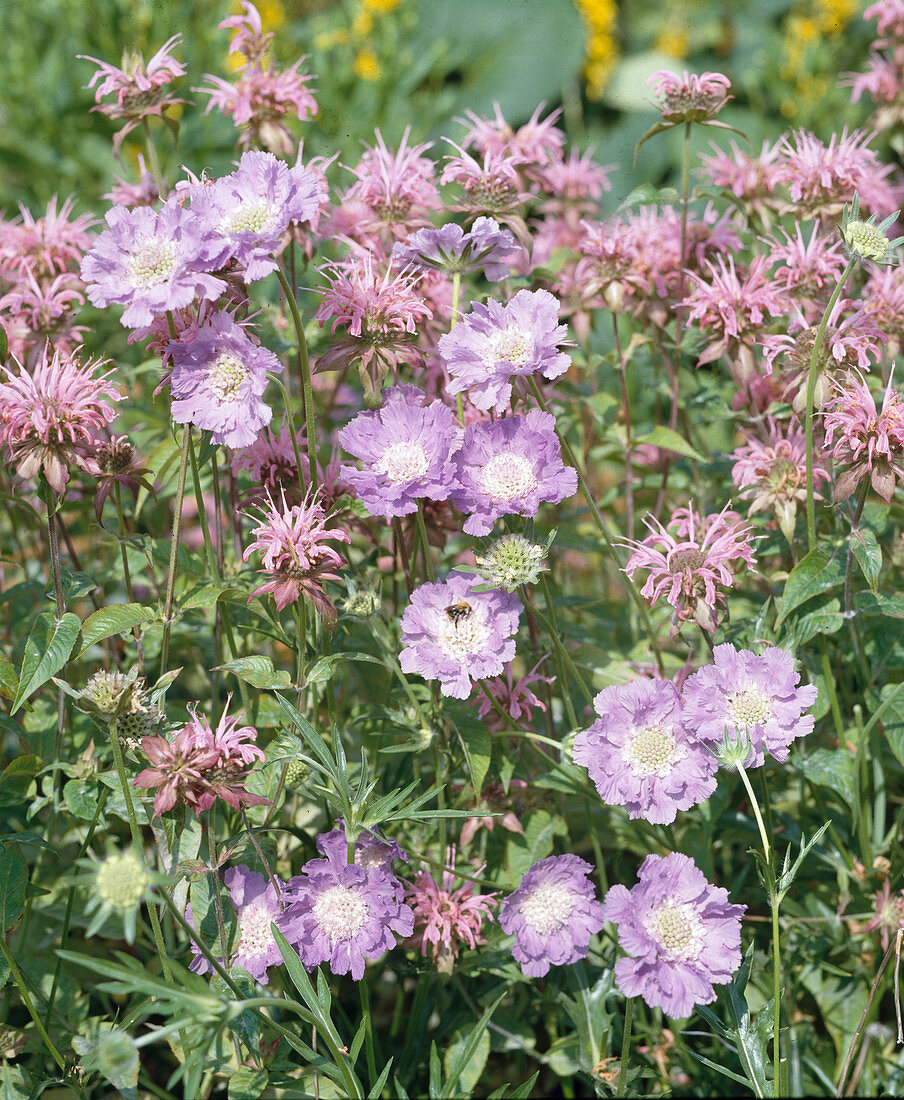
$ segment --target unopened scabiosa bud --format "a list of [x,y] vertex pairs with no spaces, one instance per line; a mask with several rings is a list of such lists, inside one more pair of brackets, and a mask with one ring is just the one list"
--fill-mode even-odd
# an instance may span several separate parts
[[545,562],[548,545],[536,544],[519,534],[508,534],[494,541],[483,555],[475,555],[477,571],[491,586],[512,592],[522,585],[538,584],[541,572],[548,568]]
[[310,769],[306,763],[298,758],[289,761],[286,769],[284,786],[289,790],[293,790],[300,786],[310,773]]
[[382,602],[381,594],[379,588],[373,588],[368,585],[359,585],[349,577],[348,584],[348,594],[340,605],[343,614],[353,618],[368,619],[379,612]]
[[885,233],[898,216],[898,211],[888,215],[880,224],[876,224],[876,214],[865,221],[859,218],[859,194],[855,193],[851,207],[845,209],[842,220],[841,235],[848,254],[859,259],[888,264],[894,263],[894,257],[890,255],[893,249],[904,241],[903,236],[890,241]]
[[120,853],[112,853],[100,862],[85,861],[95,871],[85,912],[94,915],[85,933],[90,937],[96,933],[108,918],[118,915],[122,918],[125,939],[131,944],[135,938],[137,911],[151,882],[151,876],[139,855],[133,849]]

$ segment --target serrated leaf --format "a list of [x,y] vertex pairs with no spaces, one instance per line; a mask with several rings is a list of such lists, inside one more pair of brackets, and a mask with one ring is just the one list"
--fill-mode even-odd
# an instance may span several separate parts
[[830,634],[839,631],[844,622],[839,598],[825,594],[815,597],[789,615],[782,628],[779,645],[793,654],[806,642],[817,634]]
[[26,641],[18,688],[10,713],[15,713],[26,699],[58,672],[67,662],[75,644],[82,624],[76,614],[66,613],[58,619],[55,613],[47,612],[38,616]]
[[878,582],[882,565],[882,552],[875,534],[870,528],[862,527],[853,531],[851,537],[851,548],[853,555],[873,593],[877,592]]
[[253,655],[232,660],[216,667],[215,671],[224,671],[229,672],[254,687],[261,690],[286,688],[291,687],[292,681],[289,672],[285,670],[275,670],[271,658],[261,655]]
[[650,445],[700,461],[706,461],[705,456],[702,455],[677,432],[664,426],[658,426],[650,432],[633,437],[632,443]]
[[158,614],[156,610],[137,603],[126,603],[102,608],[90,615],[81,626],[81,637],[78,655],[82,656],[90,647],[100,641],[126,632],[139,625],[157,620]]
[[26,865],[18,845],[1,845],[0,850],[0,934],[4,933],[16,923],[22,914],[25,902],[27,879]]
[[845,569],[844,554],[843,550],[837,546],[819,545],[806,555],[791,572],[787,578],[781,598],[777,602],[777,614],[776,627],[779,627],[790,612],[815,596],[829,591],[843,583]]

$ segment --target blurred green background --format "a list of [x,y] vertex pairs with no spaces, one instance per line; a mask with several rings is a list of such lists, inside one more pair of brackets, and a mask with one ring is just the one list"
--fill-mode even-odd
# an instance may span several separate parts
[[[273,30],[275,60],[287,65],[306,53],[306,70],[314,74],[319,116],[296,129],[305,142],[305,156],[338,152],[350,164],[378,126],[392,145],[409,126],[414,140],[461,137],[465,130],[451,121],[468,109],[488,113],[497,100],[510,123],[523,123],[540,101],[563,108],[565,125],[574,144],[594,147],[598,161],[618,164],[613,195],[624,197],[637,183],[667,180],[678,154],[679,130],[645,146],[636,166],[632,166],[634,143],[656,118],[645,81],[657,68],[724,71],[732,79],[735,100],[721,118],[747,133],[753,150],[790,127],[807,127],[825,136],[844,125],[862,125],[871,104],[850,105],[848,89],[837,86],[840,75],[863,64],[875,24],[864,24],[857,0],[757,0],[752,5],[710,0],[352,0],[260,0],[265,29]],[[229,119],[204,112],[208,97],[192,91],[208,72],[229,78],[228,31],[217,30],[219,21],[240,8],[227,0],[8,0],[0,4],[0,208],[9,218],[20,202],[37,211],[53,195],[75,195],[76,210],[101,209],[114,175],[133,177],[139,134],[123,145],[123,166],[114,161],[110,145],[117,125],[91,109],[94,94],[84,89],[96,69],[78,53],[121,64],[124,49],[139,50],[147,60],[173,33],[184,35],[175,52],[188,71],[172,90],[195,104],[170,110],[181,122],[178,148],[165,127],[154,125],[165,170],[172,182],[182,165],[216,174],[228,170],[235,157],[236,133]],[[330,174],[337,183],[344,177],[337,166]]]

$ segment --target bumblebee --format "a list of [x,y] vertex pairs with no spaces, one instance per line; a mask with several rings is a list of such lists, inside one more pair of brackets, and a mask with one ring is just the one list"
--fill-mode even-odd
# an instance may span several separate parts
[[448,617],[457,627],[460,622],[469,618],[472,613],[472,606],[466,601],[463,600],[448,606],[445,610]]

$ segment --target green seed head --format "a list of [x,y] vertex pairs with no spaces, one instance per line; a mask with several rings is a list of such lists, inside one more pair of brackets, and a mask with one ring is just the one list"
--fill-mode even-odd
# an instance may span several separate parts
[[536,584],[542,571],[547,568],[544,563],[546,549],[543,545],[533,543],[521,535],[512,534],[503,536],[491,544],[485,555],[475,557],[482,576],[488,583],[512,592],[521,585]]
[[883,260],[888,252],[889,242],[887,237],[878,226],[861,220],[851,220],[846,225],[843,232],[844,241],[851,253],[865,259],[877,261]]
[[139,904],[150,881],[149,873],[134,852],[128,851],[123,853],[109,856],[97,867],[95,882],[96,893],[102,902],[113,911],[124,912]]

